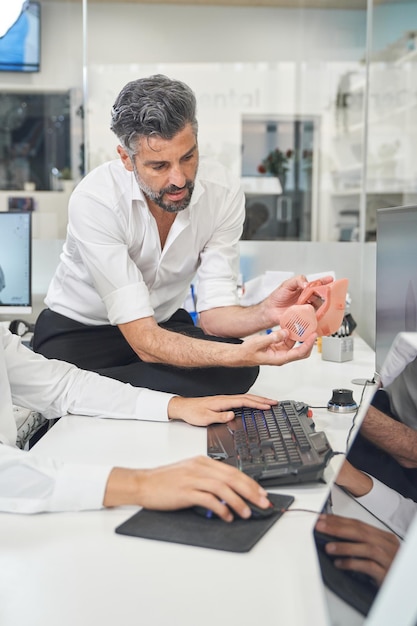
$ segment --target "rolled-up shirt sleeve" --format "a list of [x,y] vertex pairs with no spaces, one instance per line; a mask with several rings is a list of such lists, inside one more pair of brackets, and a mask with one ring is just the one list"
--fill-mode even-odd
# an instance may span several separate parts
[[370,476],[373,482],[373,487],[369,493],[364,496],[356,498],[359,503],[384,523],[388,526],[403,539],[409,526],[413,519],[417,509],[417,503],[410,499],[404,497],[400,494],[372,476]]
[[[83,266],[79,265],[80,270],[87,271],[92,283],[85,282],[80,286],[90,292],[85,295],[90,299],[101,299],[106,308],[109,322],[114,325],[133,319],[152,316],[154,312],[151,304],[149,292],[140,269],[131,257],[128,239],[132,236],[131,227],[125,214],[108,208],[90,194],[79,191],[71,198],[69,209],[69,231],[77,242],[77,247]],[[145,213],[144,220],[148,218],[143,207],[137,210]],[[145,249],[143,253],[146,257],[146,243],[141,242]]]
[[153,308],[151,304],[148,290],[144,282],[142,281],[121,288],[113,291],[106,296],[103,297],[103,301],[106,306],[109,320],[113,325],[123,324],[128,319],[144,318],[153,316],[154,312]]

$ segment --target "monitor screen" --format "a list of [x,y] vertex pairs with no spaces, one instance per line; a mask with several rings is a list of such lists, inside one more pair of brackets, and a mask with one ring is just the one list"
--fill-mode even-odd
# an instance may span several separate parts
[[377,211],[376,278],[376,371],[380,372],[389,349],[396,335],[401,332],[417,332],[417,206],[402,207],[381,209]]
[[37,2],[29,2],[27,6],[21,14],[19,18],[15,23],[0,40],[0,71],[15,72],[38,72],[40,69],[40,4]]
[[0,212],[0,314],[4,315],[15,314],[31,313],[31,212]]

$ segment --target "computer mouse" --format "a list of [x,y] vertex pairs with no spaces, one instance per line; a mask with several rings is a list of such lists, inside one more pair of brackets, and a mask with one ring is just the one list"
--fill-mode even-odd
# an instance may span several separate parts
[[[273,504],[271,502],[270,506],[265,509],[259,507],[253,503],[248,501],[244,499],[245,502],[250,509],[252,513],[250,517],[246,519],[242,518],[234,512],[233,513],[235,520],[250,521],[250,520],[263,519],[270,517],[276,510]],[[218,515],[211,510],[198,505],[191,508],[197,514],[207,519],[221,519]]]
[[[314,530],[314,537],[318,551],[322,553],[332,565],[336,559],[350,558],[345,555],[336,555],[327,553],[325,549],[326,544],[330,542],[343,543],[357,543],[353,540],[339,537]],[[371,584],[372,586],[376,586],[376,582],[369,574],[354,570],[340,570],[347,576],[367,585]],[[365,558],[356,556],[355,559]]]
[[324,548],[325,545],[330,542],[347,542],[354,543],[354,541],[332,535],[323,532],[317,531],[315,528],[314,533],[315,540],[319,547]]

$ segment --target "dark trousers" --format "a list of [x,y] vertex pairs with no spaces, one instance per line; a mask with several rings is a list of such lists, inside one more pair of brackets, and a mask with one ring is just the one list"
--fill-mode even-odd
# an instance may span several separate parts
[[[388,454],[363,437],[360,432],[356,437],[347,457],[350,462],[357,468],[370,474],[402,495],[417,502],[417,469],[410,469],[402,467],[397,461]],[[376,408],[390,417],[398,421],[398,419],[392,411],[390,406],[389,397],[383,389],[377,391],[372,402]]]
[[[226,367],[194,368],[181,368],[163,364],[143,362],[136,354],[124,338],[117,326],[106,325],[98,326],[85,325],[45,308],[41,313],[36,322],[33,339],[33,349],[47,357],[63,360],[74,364],[83,369],[97,372],[102,375],[138,386],[160,391],[165,391],[188,397],[208,395],[245,393],[254,383],[259,373],[259,367],[230,368]],[[181,308],[166,322],[160,324],[161,328],[203,340],[233,343],[241,343],[240,339],[227,339],[206,335],[200,328],[195,326],[190,315]]]

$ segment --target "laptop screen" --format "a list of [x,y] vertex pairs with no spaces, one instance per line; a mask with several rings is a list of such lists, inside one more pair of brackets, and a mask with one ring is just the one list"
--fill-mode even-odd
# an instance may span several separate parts
[[[401,546],[381,587],[368,577],[345,572],[335,567],[332,559],[324,551],[324,538],[319,533],[315,533],[317,551],[322,575],[326,587],[329,615],[335,617],[341,625],[358,623],[375,624],[387,623],[416,624],[417,601],[414,590],[403,604],[399,604],[397,597],[398,589],[409,588],[410,568],[414,566],[415,559],[404,553],[411,550],[411,542],[417,543],[417,527],[414,523],[414,512],[417,508],[417,472],[405,469],[387,452],[359,432],[352,440],[347,460],[356,468],[366,473],[383,484],[382,497],[390,498],[389,491],[384,491],[386,486],[393,491],[397,508],[388,514],[386,508],[386,500],[377,503],[361,498],[355,498],[345,489],[338,486],[338,476],[331,495],[331,513],[345,517],[351,517],[396,535],[401,539]],[[371,393],[365,396],[360,408],[361,420],[365,417],[371,402],[374,411],[379,411],[394,423],[398,421],[417,430],[417,333],[401,332],[395,336],[381,369],[381,385],[377,390],[375,385]],[[381,616],[393,604],[398,617],[392,622],[381,620]],[[400,619],[400,608],[405,611],[404,606],[410,607],[404,616],[413,615],[415,620],[411,622]]]
[[[357,422],[361,425],[372,399],[373,411],[380,411],[391,419],[401,422],[413,430],[417,429],[417,206],[405,206],[377,210],[376,285],[376,378],[381,388],[369,390],[364,396]],[[348,458],[354,466],[376,478],[399,494],[397,520],[404,506],[409,506],[409,516],[403,516],[405,520],[413,520],[412,524],[407,528],[396,523],[396,516],[391,517],[388,525],[384,511],[385,501],[377,513],[364,507],[365,500],[356,499],[336,485],[332,490],[333,513],[359,519],[382,529],[401,531],[405,539],[380,589],[367,595],[355,586],[346,595],[346,589],[334,589],[327,593],[330,614],[334,614],[340,624],[353,624],[365,622],[373,625],[388,624],[415,625],[417,621],[417,598],[413,584],[417,537],[417,518],[413,516],[414,502],[417,502],[417,470],[408,470],[389,455],[368,441],[360,432],[357,438],[353,432]],[[337,577],[327,571],[327,579],[334,582]],[[376,427],[377,433],[381,436],[382,428]]]
[[[417,621],[417,599],[414,582],[415,556],[417,552],[417,518],[414,514],[417,504],[417,470],[408,470],[383,449],[382,438],[392,434],[397,421],[417,431],[417,206],[405,206],[378,210],[377,216],[376,301],[376,376],[378,387],[365,397],[360,408],[359,425],[366,415],[371,401],[375,418],[374,427],[380,438],[380,446],[374,445],[377,438],[363,431],[351,438],[351,446],[347,457],[354,467],[365,472],[382,483],[381,496],[372,504],[368,498],[354,498],[347,490],[337,486],[339,476],[332,490],[332,512],[341,516],[354,518],[405,538],[380,588],[374,585],[372,580],[358,577],[354,581],[347,573],[344,577],[323,554],[323,546],[316,537],[317,552],[326,589],[330,615],[341,625],[363,624],[377,626],[384,624],[416,625]],[[388,504],[392,495],[397,505],[388,516]],[[388,418],[378,429],[379,411]],[[385,486],[393,489],[390,495]]]
[[376,284],[376,368],[379,373],[386,356],[396,335],[400,332],[417,332],[417,206],[400,207],[377,210]]

